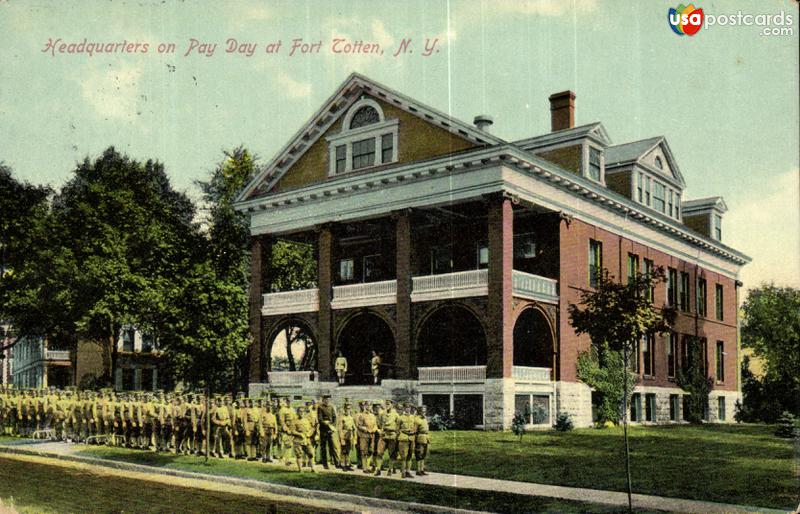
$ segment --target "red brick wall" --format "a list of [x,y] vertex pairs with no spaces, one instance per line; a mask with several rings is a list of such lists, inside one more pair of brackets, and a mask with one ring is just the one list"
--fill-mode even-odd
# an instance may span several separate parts
[[[558,372],[559,380],[575,381],[577,355],[589,347],[589,337],[577,336],[569,323],[568,306],[573,303],[579,303],[581,290],[588,288],[588,248],[590,239],[603,242],[603,265],[613,276],[627,280],[627,257],[629,252],[638,255],[641,271],[645,258],[652,260],[655,266],[670,267],[690,274],[690,308],[688,313],[679,313],[674,329],[680,335],[696,335],[707,338],[707,359],[709,373],[714,376],[716,368],[716,341],[724,341],[725,357],[725,380],[714,387],[723,390],[737,390],[738,364],[736,319],[737,315],[735,281],[712,271],[705,270],[687,262],[580,221],[575,220],[569,224],[562,222],[560,232],[561,263],[559,280],[560,292],[559,320],[560,340]],[[667,378],[667,336],[656,336],[655,355],[655,378],[639,379],[643,385],[674,387],[674,382]],[[707,281],[707,317],[695,318],[696,298],[695,282],[698,274]],[[717,283],[723,285],[723,321],[716,320],[715,297]],[[666,303],[667,283],[656,285],[654,296],[656,305],[660,306]]]

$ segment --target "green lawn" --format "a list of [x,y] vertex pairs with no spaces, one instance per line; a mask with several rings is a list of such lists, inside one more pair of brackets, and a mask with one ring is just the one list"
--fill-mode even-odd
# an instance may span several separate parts
[[[621,512],[619,508],[588,503],[527,496],[506,493],[459,490],[453,488],[416,484],[412,481],[387,481],[368,477],[359,472],[347,474],[300,473],[286,469],[249,462],[212,459],[207,465],[202,458],[167,454],[160,454],[120,448],[94,447],[85,447],[79,454],[83,455],[194,472],[259,480],[267,482],[292,486],[388,499],[439,505],[455,508],[511,513],[547,512],[570,513],[584,512],[603,513]],[[639,513],[648,511],[635,510]]]
[[[800,494],[795,451],[791,441],[779,439],[773,435],[774,427],[759,425],[707,425],[701,426],[667,425],[646,427],[636,426],[630,429],[631,464],[634,492],[666,496],[778,508],[795,508]],[[437,432],[433,434],[428,466],[431,470],[531,482],[625,491],[622,428],[603,429],[583,429],[561,434],[553,431],[528,433],[521,442],[511,433],[463,431]]]
[[[0,512],[5,512],[3,506],[11,506],[22,514],[77,513],[193,513],[197,512],[220,513],[259,512],[303,513],[320,511],[285,503],[273,502],[260,498],[185,487],[166,486],[158,483],[144,483],[140,480],[106,476],[77,469],[4,458],[0,457],[0,467],[3,477],[0,481]],[[327,512],[342,512],[334,510]]]

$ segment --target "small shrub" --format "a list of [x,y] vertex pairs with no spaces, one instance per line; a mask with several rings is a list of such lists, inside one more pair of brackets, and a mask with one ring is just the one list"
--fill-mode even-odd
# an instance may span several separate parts
[[777,421],[778,426],[775,435],[782,438],[800,438],[800,419],[799,419],[788,411],[784,411]]
[[534,405],[531,410],[531,414],[532,424],[536,425],[543,424],[547,419],[547,413],[545,409],[540,405]]
[[430,430],[437,431],[445,431],[454,428],[456,424],[454,418],[448,415],[435,414],[429,418],[429,426]]
[[569,413],[565,412],[559,412],[556,418],[555,422],[554,427],[557,431],[564,432],[570,431],[574,429],[574,424]]
[[520,412],[516,412],[512,420],[511,426],[511,430],[514,434],[519,436],[520,442],[525,432],[525,426],[527,423],[527,419],[524,413]]

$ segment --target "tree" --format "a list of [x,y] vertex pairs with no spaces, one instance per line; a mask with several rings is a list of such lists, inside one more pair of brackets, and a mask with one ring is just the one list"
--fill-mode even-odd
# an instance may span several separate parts
[[667,307],[659,308],[653,305],[651,292],[656,284],[666,280],[663,268],[658,267],[649,274],[639,274],[625,284],[616,282],[605,268],[597,273],[597,285],[594,290],[584,291],[580,294],[582,307],[571,303],[568,309],[570,321],[577,334],[586,334],[590,337],[592,348],[596,353],[600,368],[620,364],[611,352],[620,352],[622,356],[622,372],[606,373],[605,380],[617,376],[621,382],[622,396],[608,399],[613,404],[622,405],[627,483],[628,488],[629,510],[633,509],[626,411],[628,403],[630,378],[629,364],[631,355],[637,344],[647,335],[666,331],[674,323],[675,311]]
[[[609,421],[618,425],[623,414],[621,406],[630,399],[630,394],[635,384],[635,375],[628,370],[624,363],[625,358],[621,350],[611,350],[605,343],[601,349],[586,351],[579,354],[577,367],[579,379],[591,387],[598,395],[599,404],[597,411],[598,421],[603,424]],[[623,396],[627,396],[626,400],[622,401]]]
[[687,337],[686,342],[688,346],[687,352],[688,358],[688,363],[676,373],[676,382],[681,388],[689,393],[684,414],[688,422],[699,423],[705,418],[709,405],[709,397],[713,384],[713,379],[708,376],[706,361],[706,350],[704,342],[699,337]]
[[17,306],[22,301],[20,297],[35,296],[37,291],[30,289],[22,274],[30,265],[33,250],[39,245],[45,230],[49,206],[48,199],[52,192],[49,188],[32,185],[14,178],[12,170],[0,162],[0,232],[0,320],[15,321],[12,340],[4,346],[0,344],[0,355],[6,349],[14,345],[21,337],[41,335],[44,327],[39,317],[21,318],[26,314],[18,312]]
[[773,285],[763,285],[759,288],[750,290],[743,305],[742,340],[743,347],[753,349],[755,355],[762,358],[764,362],[764,376],[759,380],[751,376],[747,382],[743,374],[743,387],[745,408],[751,412],[753,421],[775,422],[784,410],[800,416],[800,290],[789,287],[780,287]]

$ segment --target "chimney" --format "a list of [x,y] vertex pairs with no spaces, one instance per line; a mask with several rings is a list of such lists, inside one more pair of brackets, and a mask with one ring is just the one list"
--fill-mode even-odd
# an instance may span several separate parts
[[475,117],[473,123],[480,130],[489,133],[490,131],[489,129],[493,123],[493,117],[486,115],[479,115]]
[[574,127],[575,100],[576,96],[574,92],[568,90],[553,94],[549,96],[551,115],[551,128],[553,132]]

